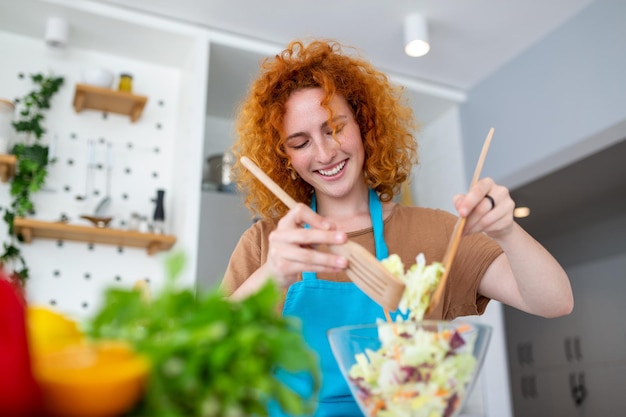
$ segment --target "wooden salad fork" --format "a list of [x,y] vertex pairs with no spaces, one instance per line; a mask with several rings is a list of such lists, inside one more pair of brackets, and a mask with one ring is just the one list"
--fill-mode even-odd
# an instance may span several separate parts
[[[361,290],[385,309],[395,311],[404,292],[405,284],[380,263],[367,249],[355,242],[349,240],[345,243],[340,245],[329,245],[329,250],[333,253],[345,257],[348,261],[348,266],[345,271],[347,275]],[[241,159],[241,163],[279,199],[290,209],[298,203],[290,196],[251,160],[244,155]]]
[[[450,269],[457,251],[466,221],[466,217],[459,217],[456,223],[450,240],[443,258],[444,271],[439,283],[432,295],[427,311],[428,312],[440,302],[449,274]],[[470,185],[470,189],[475,185],[479,178],[491,141],[495,129],[492,126],[484,142]]]

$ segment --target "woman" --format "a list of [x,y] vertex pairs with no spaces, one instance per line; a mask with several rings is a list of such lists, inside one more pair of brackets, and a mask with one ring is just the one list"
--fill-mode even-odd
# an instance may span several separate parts
[[[235,156],[247,155],[301,204],[289,210],[239,164],[235,167],[236,180],[246,195],[246,204],[260,215],[261,219],[245,232],[232,255],[222,286],[232,298],[246,297],[272,279],[285,289],[283,314],[301,318],[305,339],[319,354],[323,380],[317,415],[361,416],[335,363],[326,338],[327,329],[343,325],[368,323],[384,317],[382,308],[362,293],[345,275],[346,259],[319,248],[325,245],[341,244],[350,239],[366,247],[381,260],[396,252],[408,268],[419,253],[424,253],[427,262],[441,261],[457,217],[441,210],[401,206],[391,201],[417,161],[413,113],[403,100],[400,89],[391,85],[385,75],[357,56],[344,54],[338,43],[318,41],[305,44],[296,40],[274,59],[264,62],[261,73],[243,104],[237,124],[239,137],[234,147]],[[446,319],[483,313],[489,300],[494,299],[532,314],[553,317],[569,313],[574,305],[567,275],[553,257],[513,221],[514,204],[506,188],[484,177],[465,194],[454,197],[454,205],[460,216],[467,217],[465,232],[456,256],[442,300],[428,315],[427,319]],[[306,382],[290,379],[289,383],[298,390],[306,391]]]

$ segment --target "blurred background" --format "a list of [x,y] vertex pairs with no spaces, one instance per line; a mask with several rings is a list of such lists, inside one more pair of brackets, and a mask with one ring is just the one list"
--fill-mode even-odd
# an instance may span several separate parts
[[[254,221],[228,180],[228,149],[234,137],[233,122],[237,107],[263,58],[278,53],[292,38],[331,37],[349,45],[403,86],[422,128],[417,134],[421,154],[403,202],[452,210],[451,196],[466,189],[488,128],[495,127],[495,136],[482,173],[509,187],[519,208],[528,207],[531,215],[517,220],[555,255],[570,275],[576,296],[573,315],[547,321],[492,303],[482,320],[496,327],[481,381],[466,416],[618,416],[623,403],[618,388],[626,382],[626,327],[621,319],[626,313],[626,151],[626,75],[625,27],[626,3],[620,0],[495,1],[324,1],[301,3],[280,1],[108,0],[0,0],[0,49],[4,57],[0,72],[0,97],[11,102],[30,91],[29,73],[63,75],[65,83],[46,115],[46,141],[55,151],[45,190],[35,194],[36,220],[53,223],[65,218],[69,224],[90,225],[80,215],[92,215],[104,196],[110,196],[111,229],[138,230],[154,220],[158,191],[163,189],[164,230],[189,257],[182,279],[186,284],[208,288],[218,284],[240,234]],[[56,234],[21,246],[32,273],[25,290],[29,301],[52,306],[80,319],[97,310],[103,288],[110,285],[132,286],[137,280],[147,279],[156,291],[163,281],[163,250],[152,253],[145,247],[103,243],[87,235],[81,242]],[[77,85],[96,81],[85,77],[93,69],[108,75],[111,88],[118,91],[122,73],[132,75],[132,94],[148,99],[136,117],[89,107],[90,95],[82,96]],[[419,29],[406,23],[417,13],[425,19],[430,51],[417,59],[404,54],[405,38]],[[0,206],[6,207],[10,200],[7,182],[0,184]],[[84,107],[76,106],[76,97],[83,97]]]

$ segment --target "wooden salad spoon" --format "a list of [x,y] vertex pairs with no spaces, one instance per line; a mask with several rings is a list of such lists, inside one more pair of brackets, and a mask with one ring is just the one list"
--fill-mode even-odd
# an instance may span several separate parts
[[[456,223],[450,240],[443,258],[444,271],[439,283],[433,293],[428,307],[426,311],[427,313],[440,302],[449,274],[450,269],[457,251],[466,221],[466,217],[459,217]],[[470,185],[470,189],[475,185],[479,178],[491,141],[495,129],[492,126],[485,140]]]
[[[378,261],[367,249],[355,242],[349,240],[345,243],[340,245],[328,245],[329,249],[332,253],[343,256],[348,260],[348,266],[345,271],[348,276],[361,290],[385,309],[395,311],[404,292],[405,284]],[[251,160],[244,155],[241,159],[241,163],[279,199],[290,209],[298,203],[290,196]]]

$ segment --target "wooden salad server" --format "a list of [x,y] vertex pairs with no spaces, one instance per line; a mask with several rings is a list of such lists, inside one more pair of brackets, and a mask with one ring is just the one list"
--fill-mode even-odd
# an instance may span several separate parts
[[[440,301],[445,288],[450,269],[457,251],[466,221],[466,217],[460,217],[457,221],[447,248],[442,261],[444,268],[443,274],[438,285],[433,293],[428,307],[427,312],[436,306]],[[479,178],[491,141],[495,129],[492,126],[484,142],[470,185],[470,189],[475,185]]]
[[[348,260],[348,266],[345,271],[348,276],[361,290],[385,309],[395,311],[404,292],[405,284],[387,269],[366,249],[355,242],[348,240],[345,244],[328,246],[332,253],[343,256]],[[290,196],[251,160],[243,155],[240,162],[280,200],[290,209],[298,203]]]

